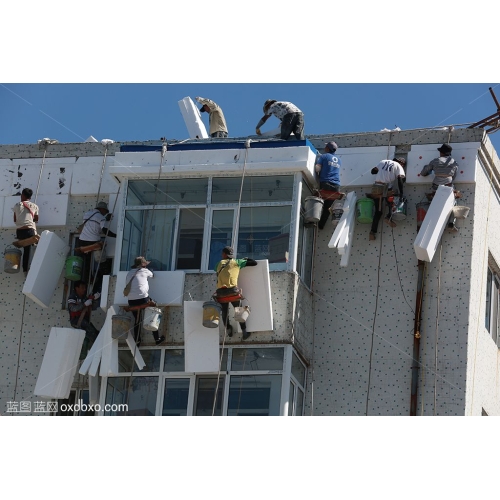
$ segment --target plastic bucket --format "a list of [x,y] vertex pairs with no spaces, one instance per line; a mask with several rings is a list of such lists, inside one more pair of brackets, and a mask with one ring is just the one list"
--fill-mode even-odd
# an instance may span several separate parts
[[18,273],[20,270],[21,259],[22,251],[16,248],[8,248],[4,251],[4,271],[7,273]]
[[219,319],[222,309],[219,303],[212,301],[208,301],[203,303],[203,326],[207,328],[217,328],[219,325]]
[[240,323],[246,322],[250,313],[250,308],[249,306],[245,306],[243,307],[235,307],[234,310],[234,320]]
[[356,218],[359,223],[372,223],[375,208],[375,204],[373,200],[365,197],[357,201],[356,206]]
[[82,275],[83,259],[80,257],[75,256],[71,256],[66,259],[65,268],[65,278],[69,280],[76,281],[81,279]]
[[344,199],[340,200],[335,200],[331,208],[332,218],[331,217],[332,223],[335,227],[336,226],[341,218],[343,214]]
[[112,315],[112,330],[111,334],[113,339],[126,339],[133,326],[131,317],[127,315]]
[[311,196],[305,198],[305,208],[304,219],[306,223],[314,223],[319,221],[321,217],[324,200],[318,197]]
[[416,205],[417,213],[417,229],[420,229],[422,223],[425,218],[428,209],[430,205],[430,202],[421,202]]
[[143,329],[150,331],[157,331],[159,328],[160,322],[162,315],[161,309],[154,307],[149,307],[145,309],[143,324]]
[[406,219],[407,215],[407,210],[408,202],[406,198],[401,198],[403,199],[398,199],[397,203],[395,203],[394,208],[394,210],[392,214],[392,220],[399,221]]
[[470,208],[465,206],[458,206],[458,205],[453,207],[453,213],[454,217],[459,219],[463,219],[467,218],[468,214],[469,214]]

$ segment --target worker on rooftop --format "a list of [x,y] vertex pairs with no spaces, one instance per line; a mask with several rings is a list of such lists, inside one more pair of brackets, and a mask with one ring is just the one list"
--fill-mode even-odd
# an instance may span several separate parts
[[[241,291],[238,287],[238,280],[240,269],[247,266],[256,266],[257,262],[253,259],[248,258],[238,259],[234,259],[234,252],[232,247],[227,246],[222,249],[222,258],[215,267],[217,275],[217,289],[214,295],[214,299],[221,304],[222,318],[228,336],[232,338],[233,332],[232,325],[228,324],[228,311],[229,301],[235,307],[240,307],[242,296]],[[243,340],[248,339],[251,333],[247,331],[246,322],[239,322],[242,330]]]
[[258,123],[256,127],[256,131],[257,135],[261,135],[260,127],[268,120],[271,115],[276,116],[281,122],[281,133],[280,138],[287,141],[293,132],[296,140],[304,140],[304,120],[302,111],[296,106],[290,102],[282,101],[278,101],[269,99],[265,101],[263,109],[264,115]]
[[[319,176],[320,190],[335,192],[339,192],[340,188],[340,175],[339,171],[341,166],[341,159],[334,155],[337,149],[337,144],[332,141],[325,144],[324,153],[318,156],[316,160],[315,167],[316,172]],[[332,199],[325,199],[322,210],[322,214],[317,227],[322,230],[329,216],[329,210],[335,200]]]
[[73,328],[81,329],[85,331],[86,335],[82,352],[85,354],[94,342],[98,335],[98,331],[90,321],[91,310],[96,310],[99,305],[100,293],[98,292],[89,296],[87,293],[87,283],[81,280],[74,282],[73,292],[68,297],[67,303],[70,319],[70,323]]
[[[28,188],[23,188],[21,195],[21,201],[15,204],[12,208],[14,213],[13,218],[16,225],[16,238],[19,240],[25,240],[36,235],[36,223],[39,219],[39,207],[30,201],[33,193],[32,189]],[[26,275],[28,273],[30,253],[32,244],[24,247],[22,263],[23,270]]]
[[200,112],[205,112],[209,113],[209,131],[210,137],[217,138],[224,138],[228,137],[228,131],[226,121],[223,113],[221,108],[216,103],[209,99],[201,97],[194,97],[201,105]]
[[369,236],[370,241],[375,240],[379,222],[383,212],[383,201],[385,200],[388,208],[388,212],[384,220],[385,223],[392,227],[396,227],[396,223],[391,219],[394,204],[393,200],[394,196],[393,188],[393,184],[397,179],[400,200],[403,196],[403,181],[405,178],[405,173],[404,168],[406,164],[406,160],[402,157],[391,160],[383,160],[375,167],[371,171],[372,175],[376,175],[375,183],[372,187],[371,197],[375,200],[375,211]]
[[452,147],[446,143],[437,148],[440,153],[439,157],[434,159],[428,164],[424,166],[420,174],[423,176],[427,176],[432,172],[434,172],[434,177],[432,187],[433,192],[435,192],[441,184],[442,185],[454,188],[453,182],[455,179],[458,172],[458,165],[451,155]]

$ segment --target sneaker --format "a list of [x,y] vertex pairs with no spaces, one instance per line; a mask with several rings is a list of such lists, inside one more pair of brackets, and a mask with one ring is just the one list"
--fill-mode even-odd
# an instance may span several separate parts
[[369,235],[369,240],[371,241],[375,241],[376,239],[376,233],[370,232]]
[[247,332],[247,330],[242,330],[243,337],[242,335],[243,340],[247,340],[250,337],[251,333],[252,332]]
[[233,335],[233,329],[231,325],[228,325],[226,329],[226,332],[228,337],[232,337]]
[[157,339],[155,339],[155,343],[156,345],[160,345],[164,340],[165,342],[165,336],[162,335],[162,336]]

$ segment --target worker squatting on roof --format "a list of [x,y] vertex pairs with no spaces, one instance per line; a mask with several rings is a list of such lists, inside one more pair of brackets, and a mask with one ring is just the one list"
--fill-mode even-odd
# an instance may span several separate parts
[[[23,188],[21,195],[21,201],[17,203],[12,207],[12,211],[14,212],[13,219],[16,226],[16,238],[19,240],[24,240],[36,235],[36,222],[38,222],[39,216],[39,207],[30,201],[33,191],[29,188]],[[29,263],[30,253],[32,245],[24,246],[22,264],[24,273],[27,274],[29,267]]]
[[280,139],[287,140],[293,132],[296,140],[304,140],[304,120],[302,111],[296,106],[290,102],[282,101],[278,101],[269,99],[265,101],[263,108],[264,116],[261,118],[256,127],[256,131],[257,135],[261,135],[260,127],[273,115],[281,121],[281,132]]
[[458,170],[458,164],[451,156],[452,147],[446,143],[437,148],[440,153],[440,157],[433,159],[427,166],[426,164],[419,175],[427,176],[432,172],[434,172],[434,177],[432,186],[432,190],[435,192],[441,184],[442,185],[454,188],[453,182],[457,176]]
[[385,223],[392,227],[396,227],[396,223],[391,220],[394,204],[393,198],[395,194],[393,190],[393,184],[397,179],[400,200],[403,196],[403,181],[405,178],[405,173],[404,168],[407,161],[403,158],[395,158],[392,160],[383,160],[375,167],[370,172],[376,176],[374,185],[372,186],[371,195],[375,202],[375,211],[369,236],[370,241],[375,240],[379,222],[383,212],[384,200],[388,208],[388,212],[384,220]]
[[81,280],[74,281],[74,287],[73,292],[68,296],[67,303],[71,327],[81,329],[86,332],[85,343],[81,354],[85,354],[92,345],[97,337],[98,331],[90,321],[91,310],[96,310],[99,305],[100,292],[97,292],[92,295],[87,295],[87,283]]
[[[135,320],[134,327],[134,338],[138,347],[141,345],[141,320],[142,312],[145,308],[156,306],[156,302],[149,297],[149,284],[148,279],[154,279],[154,273],[146,267],[151,263],[142,256],[137,256],[134,261],[134,265],[131,268],[126,277],[126,285],[131,287],[127,296],[129,307],[125,309],[132,312]],[[160,344],[165,340],[165,336],[159,336],[157,331],[152,331],[156,346]]]
[[211,137],[216,138],[223,138],[228,137],[228,131],[226,121],[223,113],[221,108],[213,101],[209,99],[201,97],[194,97],[201,105],[200,112],[209,112],[209,133]]
[[[232,325],[228,324],[228,310],[229,302],[223,300],[230,298],[233,308],[241,306],[242,293],[238,286],[238,279],[241,268],[248,266],[256,266],[257,262],[251,258],[235,259],[234,255],[233,247],[227,246],[222,249],[222,258],[215,267],[217,275],[217,289],[214,295],[214,299],[220,303],[222,315],[223,323],[229,337],[232,337],[233,333]],[[247,327],[245,322],[239,322],[242,330],[243,340],[248,339],[251,333],[247,331]]]
[[[319,177],[320,190],[339,192],[340,188],[340,172],[341,162],[340,158],[334,155],[337,149],[337,144],[332,141],[325,143],[324,154],[319,155],[316,159],[315,170]],[[318,226],[319,229],[323,229],[329,217],[329,210],[335,200],[325,199],[322,209],[322,214]]]

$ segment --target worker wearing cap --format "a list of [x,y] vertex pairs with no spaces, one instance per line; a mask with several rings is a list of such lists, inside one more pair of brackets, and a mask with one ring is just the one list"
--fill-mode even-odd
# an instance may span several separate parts
[[[339,192],[340,188],[340,173],[341,159],[334,155],[337,149],[337,144],[331,140],[330,142],[325,143],[324,154],[319,155],[316,160],[315,169],[319,177],[320,190]],[[325,199],[322,210],[322,214],[317,227],[322,230],[329,216],[329,210],[335,200]]]
[[287,140],[293,132],[296,140],[304,140],[304,120],[302,111],[296,106],[290,102],[282,101],[278,101],[269,99],[265,101],[263,109],[264,115],[256,126],[256,131],[257,135],[261,135],[260,127],[273,115],[281,121],[281,132],[280,139]]
[[[12,206],[14,221],[16,225],[16,238],[19,240],[24,240],[36,235],[36,222],[38,222],[39,212],[39,207],[30,201],[32,196],[33,192],[30,188],[23,188],[21,195],[21,201]],[[28,245],[24,247],[22,263],[23,270],[25,274],[28,272],[29,261],[31,248],[32,245]]]
[[[241,303],[241,294],[238,288],[238,280],[240,269],[247,266],[256,266],[257,262],[251,258],[235,259],[234,255],[233,247],[227,246],[222,249],[222,258],[215,267],[217,275],[217,289],[215,295],[216,300],[220,294],[228,289],[236,289],[240,298],[231,302],[234,307],[240,307]],[[228,308],[230,302],[219,302],[221,306],[223,323],[226,329],[228,337],[232,337],[233,333],[232,326],[227,324]],[[247,331],[245,322],[240,323],[244,340],[248,339],[251,333]]]
[[396,227],[396,223],[391,219],[394,204],[392,191],[394,182],[398,182],[399,198],[403,198],[403,181],[405,178],[405,172],[404,168],[406,164],[406,159],[399,157],[392,160],[383,160],[375,167],[370,172],[376,176],[374,185],[372,187],[372,195],[375,199],[375,211],[369,236],[370,241],[375,240],[379,222],[383,212],[383,201],[385,201],[388,208],[388,212],[384,220],[385,223],[392,227]]
[[209,133],[211,137],[216,138],[223,138],[228,137],[228,131],[227,126],[224,115],[221,108],[216,103],[209,99],[200,97],[194,98],[202,105],[199,112],[205,112],[209,113]]
[[[132,312],[135,320],[134,325],[134,337],[138,347],[141,343],[141,335],[140,337],[142,312],[145,308],[157,306],[156,304],[149,296],[149,284],[148,279],[154,278],[153,272],[146,267],[151,263],[142,256],[135,258],[134,263],[126,277],[126,284],[130,283],[130,291],[127,297],[129,306],[128,310]],[[158,331],[152,331],[156,346],[160,344],[165,340],[165,336],[158,337]]]
[[434,172],[434,177],[432,186],[432,190],[436,191],[440,185],[442,185],[454,188],[453,182],[455,179],[458,172],[458,165],[451,155],[452,147],[446,143],[437,148],[440,153],[439,157],[434,159],[428,164],[424,166],[420,174],[423,176],[427,176],[432,172]]
[[[75,250],[79,248],[95,244],[101,240],[102,235],[106,235],[110,237],[116,237],[115,233],[109,230],[106,226],[111,219],[112,214],[109,212],[107,204],[101,201],[97,203],[95,208],[84,213],[81,233],[75,244]],[[90,270],[91,256],[91,252],[83,254],[84,264],[83,274],[88,278],[88,274]],[[100,288],[100,284],[102,280],[102,276],[100,276],[98,281],[95,284],[94,291]]]

